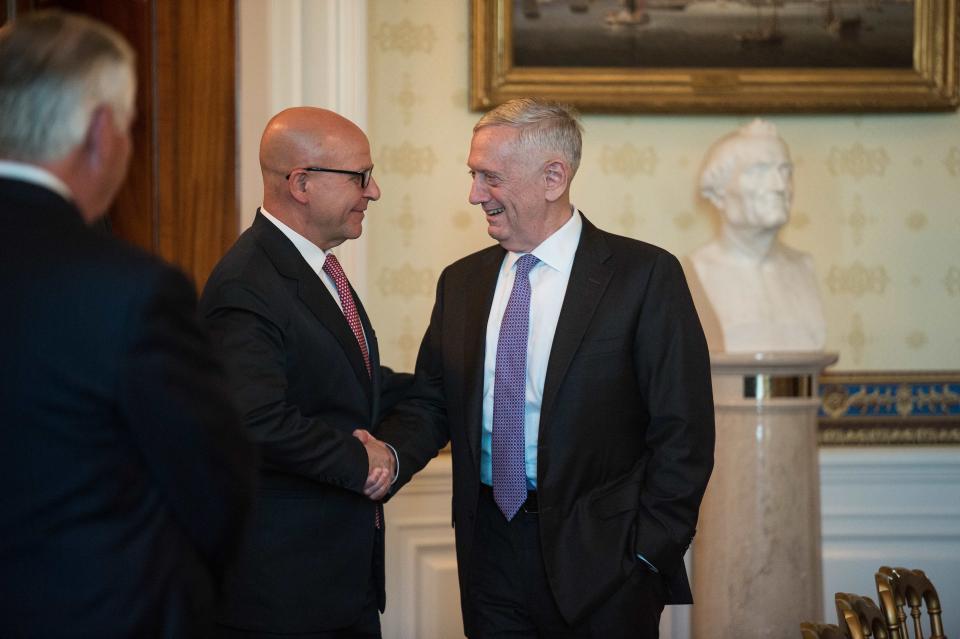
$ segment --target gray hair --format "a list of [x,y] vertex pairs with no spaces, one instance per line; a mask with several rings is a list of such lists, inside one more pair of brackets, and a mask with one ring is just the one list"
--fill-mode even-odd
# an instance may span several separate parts
[[94,109],[103,104],[112,109],[117,126],[127,128],[133,116],[135,86],[134,65],[135,55],[129,44],[114,30],[92,19],[61,11],[51,10],[25,14],[0,30],[0,158],[31,162],[44,162],[62,157],[84,140]]
[[706,156],[700,176],[700,191],[703,196],[715,202],[725,194],[726,187],[736,169],[747,157],[748,148],[754,140],[763,139],[779,145],[788,158],[789,154],[786,144],[779,135],[775,125],[771,122],[760,119],[755,119],[748,124],[725,136],[712,145]]
[[506,126],[519,129],[518,151],[545,150],[559,152],[570,167],[571,175],[575,174],[580,163],[582,147],[582,127],[578,119],[578,114],[572,107],[560,103],[532,98],[521,98],[507,101],[483,115],[474,128],[474,134],[481,128],[492,126]]

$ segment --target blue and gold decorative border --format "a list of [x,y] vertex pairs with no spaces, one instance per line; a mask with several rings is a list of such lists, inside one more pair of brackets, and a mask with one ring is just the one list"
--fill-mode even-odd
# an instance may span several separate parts
[[821,401],[819,416],[819,444],[824,445],[923,445],[960,444],[960,371],[938,372],[849,372],[824,374],[819,379],[819,394]]

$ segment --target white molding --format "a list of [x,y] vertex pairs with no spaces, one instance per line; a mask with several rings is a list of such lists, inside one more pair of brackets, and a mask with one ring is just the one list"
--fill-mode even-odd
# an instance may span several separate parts
[[[425,626],[434,625],[454,625],[447,623],[429,623],[427,617],[442,618],[436,615],[435,601],[426,601],[425,591],[442,589],[448,592],[456,590],[458,594],[455,600],[459,601],[459,589],[457,585],[457,575],[455,545],[451,534],[450,540],[439,537],[422,537],[412,540],[408,545],[408,552],[413,553],[413,578],[407,585],[411,592],[415,593],[415,600],[409,608],[410,616],[405,619],[403,626],[405,631],[402,636],[417,637],[433,636],[424,633]],[[447,577],[452,583],[453,588],[444,588],[442,584],[436,584],[437,570],[430,570],[431,559],[441,557],[445,566],[450,566],[453,570],[446,571]],[[460,610],[458,609],[445,611],[453,618],[460,620]],[[435,580],[430,583],[431,571]]]
[[898,483],[960,482],[960,447],[841,447],[835,448],[827,447],[820,450],[821,472],[824,481],[841,482],[847,484],[863,484],[888,483],[894,473]]
[[403,534],[411,531],[424,530],[449,531],[450,539],[453,540],[453,530],[450,524],[449,517],[444,517],[416,515],[395,515],[387,520],[387,531],[394,530],[396,534]]
[[[444,496],[449,500],[452,489],[452,456],[446,453],[441,453],[419,472],[409,484],[401,489],[400,495],[437,495]],[[448,515],[447,519],[448,525],[450,520]],[[449,511],[449,502],[447,506]]]
[[[838,590],[873,594],[873,573],[883,564],[925,569],[937,588],[941,601],[960,601],[960,479],[960,449],[948,447],[846,447],[821,449],[822,551],[824,571],[824,606],[826,621],[835,622],[833,596]],[[944,619],[946,635],[958,634],[960,614],[945,606]]]
[[239,0],[237,8],[238,14],[237,109],[237,154],[236,161],[239,186],[239,200],[238,233],[251,225],[256,209],[262,202],[263,187],[258,158],[260,137],[267,120],[275,111],[271,99],[272,91],[269,82],[273,74],[271,66],[269,24],[272,4],[261,0]]
[[[459,591],[457,582],[455,536],[449,520],[449,480],[444,498],[444,491],[424,491],[412,494],[406,490],[388,504],[386,521],[388,546],[386,560],[388,605],[382,621],[384,639],[428,636],[421,633],[423,628],[437,626],[460,627]],[[437,607],[436,596],[427,596],[427,592],[452,594],[450,609]],[[412,483],[411,488],[417,485],[423,477],[418,476]]]
[[[354,122],[362,129],[367,129],[367,0],[314,0],[304,5],[300,23],[303,30],[302,81],[304,102],[333,110]],[[367,239],[363,236],[338,246],[335,252],[362,300],[367,294]],[[325,37],[317,37],[317,33],[323,33]]]
[[270,72],[269,81],[271,105],[271,115],[285,108],[302,104],[305,90],[303,79],[305,66],[310,67],[309,61],[304,60],[303,20],[305,9],[310,7],[312,3],[299,0],[267,0],[267,20],[265,32],[268,36],[266,43],[269,48],[264,52],[270,63]]
[[[428,477],[417,478],[417,481],[402,489],[402,494],[406,496],[420,495],[427,496],[434,495],[447,496],[451,496],[450,477]],[[449,515],[446,522],[450,522]]]
[[[368,108],[367,69],[367,0],[239,0],[238,165],[240,180],[240,230],[248,227],[262,198],[262,183],[258,163],[259,139],[269,117],[285,108],[307,104],[328,108],[345,116],[366,130]],[[367,240],[363,237],[340,246],[336,252],[353,286],[363,299],[367,291]]]

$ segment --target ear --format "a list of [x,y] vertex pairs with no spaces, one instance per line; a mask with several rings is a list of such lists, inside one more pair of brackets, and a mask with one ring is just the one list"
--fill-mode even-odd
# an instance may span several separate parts
[[713,204],[720,211],[724,210],[725,206],[725,196],[723,192],[714,188],[706,188],[701,189],[701,195]]
[[86,222],[90,223],[99,218],[105,212],[104,189],[113,184],[115,177],[109,173],[117,168],[111,163],[116,144],[112,111],[107,105],[99,105],[92,111],[83,139],[62,158],[44,167],[65,182],[73,193],[75,202]]
[[568,168],[564,162],[559,160],[554,160],[547,163],[543,170],[546,189],[545,197],[548,201],[553,202],[557,201],[568,189],[570,178],[570,173]]
[[105,105],[99,105],[94,110],[91,116],[81,148],[81,157],[91,170],[99,170],[104,164],[104,158],[108,152],[111,141],[111,130],[113,123],[113,115],[111,109]]
[[307,188],[308,181],[306,172],[301,171],[292,173],[287,181],[287,189],[291,197],[300,204],[307,204],[309,201],[309,196]]

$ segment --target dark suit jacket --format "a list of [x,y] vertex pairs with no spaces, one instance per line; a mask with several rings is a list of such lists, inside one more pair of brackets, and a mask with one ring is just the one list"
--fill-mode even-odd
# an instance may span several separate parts
[[[660,569],[674,604],[692,600],[682,558],[694,534],[700,501],[713,464],[714,424],[709,362],[706,345],[679,263],[672,255],[652,245],[600,231],[585,219],[549,358],[539,425],[537,474],[541,540],[547,574],[561,612],[568,621],[576,622],[618,588],[638,565],[638,552]],[[449,438],[452,443],[454,482],[453,506],[461,596],[470,601],[470,563],[479,490],[481,423],[485,330],[504,250],[495,245],[450,265],[440,276],[434,310],[418,359],[413,399],[385,420],[380,435],[399,449],[401,482],[407,481]],[[464,605],[466,627],[470,631],[469,607]]]
[[357,295],[353,295],[367,339],[373,375],[368,377],[358,343],[337,303],[295,247],[274,224],[258,213],[253,223],[214,269],[201,298],[201,311],[228,364],[248,435],[261,450],[260,486],[249,540],[231,574],[220,622],[230,627],[281,633],[306,633],[341,628],[357,621],[368,595],[371,572],[376,571],[378,605],[383,609],[383,533],[374,528],[375,504],[362,495],[368,467],[367,453],[351,432],[359,427],[373,430],[384,393],[391,404],[395,386],[402,386],[402,377],[380,367],[376,336]]
[[0,637],[204,637],[213,614],[213,597],[225,564],[235,551],[252,495],[254,452],[244,439],[222,370],[196,320],[194,289],[180,272],[100,231],[85,227],[76,208],[51,191],[23,182],[0,178],[0,296],[5,302],[0,318],[0,554]]

